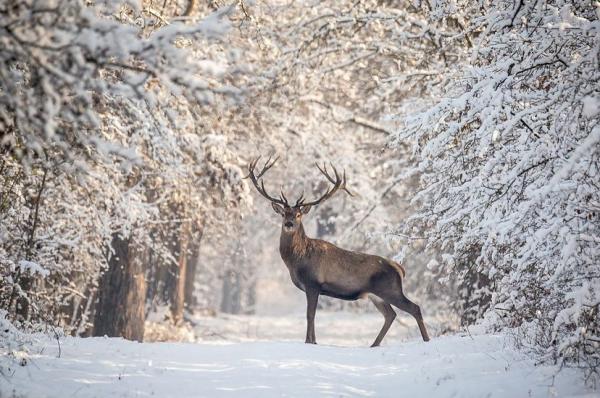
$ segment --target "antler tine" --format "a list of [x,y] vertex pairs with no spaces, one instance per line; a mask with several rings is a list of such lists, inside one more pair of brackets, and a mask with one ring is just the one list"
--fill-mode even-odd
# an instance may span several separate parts
[[340,188],[351,196],[353,195],[347,190],[346,186],[346,182],[345,169],[341,177],[339,173],[335,167],[331,162],[330,165],[336,178],[334,180],[333,176],[328,171],[326,163],[324,161],[322,169],[316,162],[316,166],[319,170],[333,186],[329,187],[323,195],[318,199],[310,202],[306,202],[302,201],[299,206],[313,206],[317,205],[333,196]]
[[259,193],[264,197],[270,201],[284,206],[289,206],[287,200],[283,195],[281,199],[275,198],[268,194],[264,184],[264,180],[261,179],[266,172],[276,163],[279,158],[279,156],[272,160],[272,155],[268,158],[258,175],[255,174],[255,169],[257,164],[261,157],[262,156],[258,156],[255,160],[250,162],[248,166],[249,174],[244,178],[250,178],[253,184]]
[[336,178],[334,179],[330,174],[327,168],[327,166],[324,161],[323,165],[323,169],[321,169],[317,163],[316,165],[319,170],[332,184],[336,184],[337,183],[335,182],[339,180],[339,175],[337,170],[334,165],[330,162],[330,164]]
[[249,174],[243,178],[245,179],[249,178],[251,174],[252,174],[257,163],[261,156],[259,156],[253,160],[250,161],[248,165],[248,168]]
[[336,178],[336,181],[340,179],[339,178],[338,172],[334,165],[330,162],[332,168]]
[[281,188],[280,195],[282,200],[283,200],[287,205],[288,201],[284,194],[282,189]]
[[303,190],[299,198],[296,202],[294,207],[297,207],[302,205],[304,200],[304,192]]
[[353,197],[354,195],[347,189],[346,184],[347,180],[346,179],[346,173],[344,168],[343,173],[343,183],[341,187],[348,195]]
[[257,179],[261,178],[278,160],[279,158],[279,156],[278,156],[274,159],[271,161],[272,156],[269,156],[263,167],[263,168],[257,177]]
[[335,180],[330,176],[327,170],[327,167],[325,163],[323,163],[323,168],[320,167],[318,163],[315,163],[315,164],[318,169],[330,182],[335,184]]

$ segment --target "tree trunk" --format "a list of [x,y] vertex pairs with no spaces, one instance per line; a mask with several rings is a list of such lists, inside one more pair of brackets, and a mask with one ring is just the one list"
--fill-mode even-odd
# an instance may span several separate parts
[[256,278],[253,278],[249,285],[246,289],[246,301],[243,313],[251,315],[251,314],[255,314],[256,308]]
[[221,307],[221,312],[233,314],[239,314],[241,310],[241,280],[239,272],[231,270],[227,272],[223,279]]
[[192,312],[196,305],[196,299],[194,295],[195,288],[194,286],[197,267],[199,260],[200,247],[203,234],[203,226],[197,227],[192,235],[192,238],[189,244],[188,257],[186,264],[187,267],[186,272],[186,279],[184,289],[184,299],[185,309],[190,312]]
[[[48,169],[44,167],[42,178],[35,197],[32,198],[29,225],[28,238],[25,250],[25,260],[32,260],[35,242],[36,231],[39,221],[39,212],[42,195],[44,189],[47,181]],[[17,318],[26,321],[30,319],[30,301],[28,294],[32,289],[34,281],[33,277],[22,272],[18,271],[16,279],[22,293],[18,297],[16,303],[16,312]],[[13,290],[13,295],[17,291]]]
[[33,279],[32,277],[22,273],[19,273],[17,278],[20,289],[24,294],[17,297],[16,302],[15,312],[18,320],[25,321],[29,320],[30,316],[30,305],[29,301],[30,299],[28,294],[31,290],[33,283]]
[[125,239],[114,233],[111,244],[114,254],[110,255],[108,261],[109,267],[102,277],[98,291],[99,297],[95,313],[94,330],[94,336],[122,337],[127,339],[141,341],[143,340],[145,315],[144,308],[146,288],[143,265],[143,250],[130,242],[130,239]]
[[188,252],[187,252],[190,235],[190,222],[183,222],[180,226],[180,231],[179,236],[174,246],[173,254],[177,259],[176,269],[174,271],[176,282],[173,287],[171,302],[171,307],[172,317],[175,325],[183,320],[183,315],[185,295],[185,290],[187,274]]
[[155,233],[157,239],[166,243],[166,249],[170,255],[171,259],[167,259],[164,255],[152,258],[150,269],[148,273],[149,287],[146,298],[150,306],[150,311],[155,310],[157,305],[169,305],[170,316],[175,325],[183,320],[184,310],[194,306],[194,283],[202,233],[202,226],[189,221],[183,204],[172,203],[169,207],[169,215],[176,220],[163,225]]

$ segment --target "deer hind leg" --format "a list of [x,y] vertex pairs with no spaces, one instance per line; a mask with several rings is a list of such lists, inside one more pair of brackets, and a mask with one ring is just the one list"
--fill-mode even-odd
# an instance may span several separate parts
[[406,312],[413,316],[416,320],[421,334],[424,341],[429,341],[430,339],[427,332],[419,306],[411,301],[402,293],[399,298],[391,301],[392,304],[401,310]]
[[375,306],[380,313],[384,316],[384,324],[381,330],[377,336],[371,347],[375,347],[379,346],[393,322],[396,316],[396,314],[391,305],[375,295],[369,294],[369,298]]

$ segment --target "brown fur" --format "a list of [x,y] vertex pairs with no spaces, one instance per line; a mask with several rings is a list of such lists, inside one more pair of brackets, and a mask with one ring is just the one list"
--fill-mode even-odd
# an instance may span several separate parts
[[404,267],[400,264],[399,263],[394,261],[390,261],[390,264],[395,268],[402,278],[403,278],[406,276],[406,272]]

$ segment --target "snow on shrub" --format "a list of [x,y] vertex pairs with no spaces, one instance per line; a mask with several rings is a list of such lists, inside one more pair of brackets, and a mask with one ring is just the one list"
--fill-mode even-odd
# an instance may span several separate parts
[[50,273],[49,271],[40,265],[34,262],[25,260],[20,260],[17,264],[11,271],[14,272],[18,269],[21,273],[28,273],[32,275],[38,275],[42,277],[47,277]]
[[0,377],[9,377],[13,372],[13,368],[19,365],[24,367],[27,363],[28,354],[27,347],[31,341],[30,337],[26,334],[18,330],[8,319],[8,311],[0,309]]
[[395,141],[410,140],[419,162],[416,170],[421,176],[421,190],[413,200],[422,207],[406,224],[403,232],[407,236],[426,229],[429,248],[440,251],[445,273],[457,280],[467,322],[494,312],[494,326],[516,328],[518,335],[546,358],[562,364],[585,367],[590,381],[597,379],[600,365],[598,308],[600,300],[600,130],[597,99],[599,91],[599,24],[596,10],[588,1],[557,1],[547,2],[482,2],[468,1],[438,2],[431,17],[451,17],[463,24],[473,39],[473,48],[466,51],[464,64],[447,77],[446,96],[418,114],[405,118],[405,128],[395,136]]

